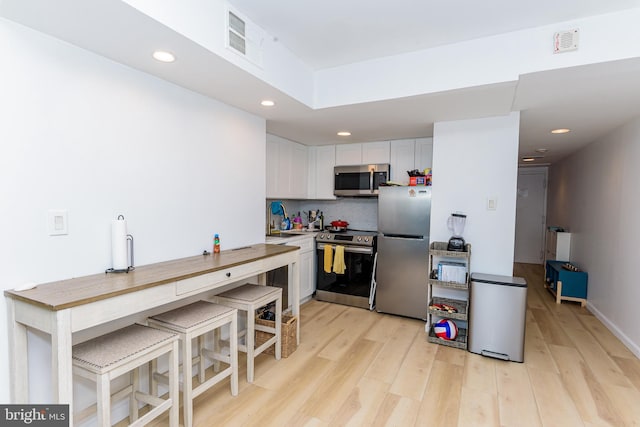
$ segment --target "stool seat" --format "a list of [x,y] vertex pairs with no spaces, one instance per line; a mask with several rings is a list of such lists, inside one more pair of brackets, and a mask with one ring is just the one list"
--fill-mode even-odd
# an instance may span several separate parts
[[249,284],[245,284],[245,285],[232,289],[220,294],[216,295],[216,297],[223,298],[230,300],[235,300],[244,303],[255,303],[266,297],[274,297],[282,294],[282,288]]
[[[281,329],[282,307],[282,288],[250,284],[246,284],[211,297],[214,302],[232,307],[247,312],[246,329],[238,336],[245,335],[245,345],[238,344],[239,350],[247,353],[247,382],[252,383],[254,379],[254,359],[271,345],[275,345],[275,357],[278,361],[281,357]],[[255,320],[256,310],[271,303],[275,303],[275,327],[256,325]],[[255,348],[255,330],[266,332],[274,336]]]
[[[169,426],[178,427],[178,334],[162,331],[138,324],[134,324],[76,345],[72,348],[73,373],[96,382],[97,402],[79,414],[75,421],[79,422],[91,414],[95,406],[98,414],[97,422],[100,427],[111,427],[111,403],[129,396],[129,420],[131,426],[144,425],[169,409]],[[138,368],[166,354],[169,355],[169,396],[166,400],[138,390]],[[128,372],[130,376],[129,385],[111,395],[111,380]],[[139,402],[149,405],[153,408],[139,419],[138,414]]]
[[172,328],[181,332],[186,332],[187,330],[229,314],[233,314],[236,310],[230,307],[212,303],[205,301],[199,301],[192,304],[153,316],[149,319],[174,327]]
[[136,355],[168,341],[176,340],[178,335],[140,325],[135,324],[79,344],[73,347],[73,363],[97,374],[102,374],[113,369],[129,360]]
[[[197,302],[147,318],[150,327],[179,333],[182,352],[182,369],[183,377],[181,382],[183,397],[184,427],[191,427],[193,423],[193,400],[203,392],[224,379],[230,377],[231,395],[236,396],[238,392],[237,329],[237,309],[205,301]],[[218,346],[220,329],[228,324],[230,337],[229,353],[222,354],[217,348]],[[219,371],[219,362],[224,362],[230,365],[205,382],[206,359],[213,360],[214,370]],[[154,392],[157,387],[157,381],[166,381],[166,377],[161,374],[151,375],[151,387]],[[214,332],[213,349],[205,348],[204,341],[205,334]],[[194,363],[198,363],[199,386],[193,388],[193,367]],[[192,355],[192,341],[197,337],[198,351],[196,355]],[[152,363],[152,370],[156,370]]]

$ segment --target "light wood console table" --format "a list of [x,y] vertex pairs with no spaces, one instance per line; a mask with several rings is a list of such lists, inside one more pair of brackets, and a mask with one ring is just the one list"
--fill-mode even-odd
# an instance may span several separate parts
[[17,404],[29,404],[27,329],[32,328],[51,335],[52,354],[51,365],[54,403],[70,404],[70,417],[73,413],[72,340],[74,333],[165,305],[208,293],[217,288],[258,275],[260,284],[265,284],[264,273],[283,266],[289,266],[288,271],[293,294],[291,300],[292,314],[298,317],[297,328],[298,344],[300,339],[299,296],[299,248],[295,246],[259,244],[247,247],[223,251],[219,254],[203,255],[137,267],[133,272],[117,274],[100,274],[44,284],[30,290],[20,291],[8,290],[4,292],[8,302],[10,357],[10,369],[12,401]]

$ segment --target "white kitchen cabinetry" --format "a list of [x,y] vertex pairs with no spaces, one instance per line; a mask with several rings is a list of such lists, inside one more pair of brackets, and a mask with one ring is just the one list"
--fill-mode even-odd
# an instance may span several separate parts
[[567,232],[561,232],[550,230],[547,231],[546,239],[545,262],[548,260],[567,261],[566,262],[570,261],[571,233]]
[[402,184],[409,184],[409,178],[407,171],[414,169],[415,159],[415,139],[409,139],[407,140],[397,140],[391,141],[390,152],[391,180]]
[[407,172],[414,169],[422,171],[426,168],[432,168],[432,138],[421,138],[419,139],[413,139],[397,140],[391,141],[390,150],[391,180],[403,184],[408,184],[409,180]]
[[308,182],[307,199],[336,199],[333,193],[334,187],[334,170],[336,155],[335,156],[336,145],[329,145],[325,146],[314,146],[308,147]]
[[378,142],[365,143],[345,144],[336,145],[336,165],[354,165],[369,164],[390,163],[390,141],[380,141]]
[[378,141],[380,142],[362,143],[362,164],[371,164],[390,163],[390,141]]
[[[305,302],[311,298],[316,288],[316,274],[315,264],[316,260],[315,239],[315,233],[311,233],[298,235],[292,235],[287,233],[285,237],[276,237],[268,238],[266,243],[279,244],[283,244],[289,246],[296,246],[300,247],[299,277],[300,289],[300,303]],[[288,295],[292,295],[291,283],[289,285]]]
[[346,165],[357,165],[362,164],[362,144],[359,143],[355,144],[344,144],[336,145],[335,150],[335,166]]
[[287,198],[296,199],[305,198],[307,193],[307,148],[300,144],[272,135],[267,135],[266,158],[266,192],[267,198]]
[[433,148],[433,138],[429,137],[430,138],[420,138],[415,140],[415,152],[414,169],[424,170],[426,168],[432,168]]

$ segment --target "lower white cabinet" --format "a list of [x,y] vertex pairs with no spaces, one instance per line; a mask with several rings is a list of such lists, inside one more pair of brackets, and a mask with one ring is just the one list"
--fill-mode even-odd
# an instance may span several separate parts
[[570,253],[571,255],[571,233],[567,232],[561,232],[547,229],[545,257],[545,262],[548,260],[567,261],[571,260]]
[[[299,237],[288,237],[285,244],[289,246],[300,246],[300,252],[299,271],[300,277],[300,302],[306,302],[312,295],[315,291],[316,287],[315,262],[316,258],[315,245],[315,238],[313,234],[303,235]],[[291,295],[291,288],[289,291],[289,295]]]

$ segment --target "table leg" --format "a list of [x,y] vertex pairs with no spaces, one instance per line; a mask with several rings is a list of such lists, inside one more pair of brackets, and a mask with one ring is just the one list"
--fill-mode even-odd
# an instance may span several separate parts
[[15,321],[15,300],[11,298],[7,298],[8,320],[8,334],[10,353],[10,368],[11,400],[13,404],[27,404],[29,400],[28,380],[28,345],[27,330],[26,326],[20,323]]
[[301,344],[300,343],[300,326],[301,322],[300,315],[300,288],[299,259],[297,255],[295,261],[290,264],[288,270],[288,283],[292,283],[292,292],[293,294],[291,298],[292,314],[294,317],[295,315],[297,319],[296,326],[296,335],[297,345]]
[[71,320],[70,310],[60,310],[53,314],[51,335],[52,349],[52,382],[54,390],[54,402],[61,404],[69,404],[69,413],[70,421],[69,425],[73,425],[73,387],[72,364],[72,343]]

